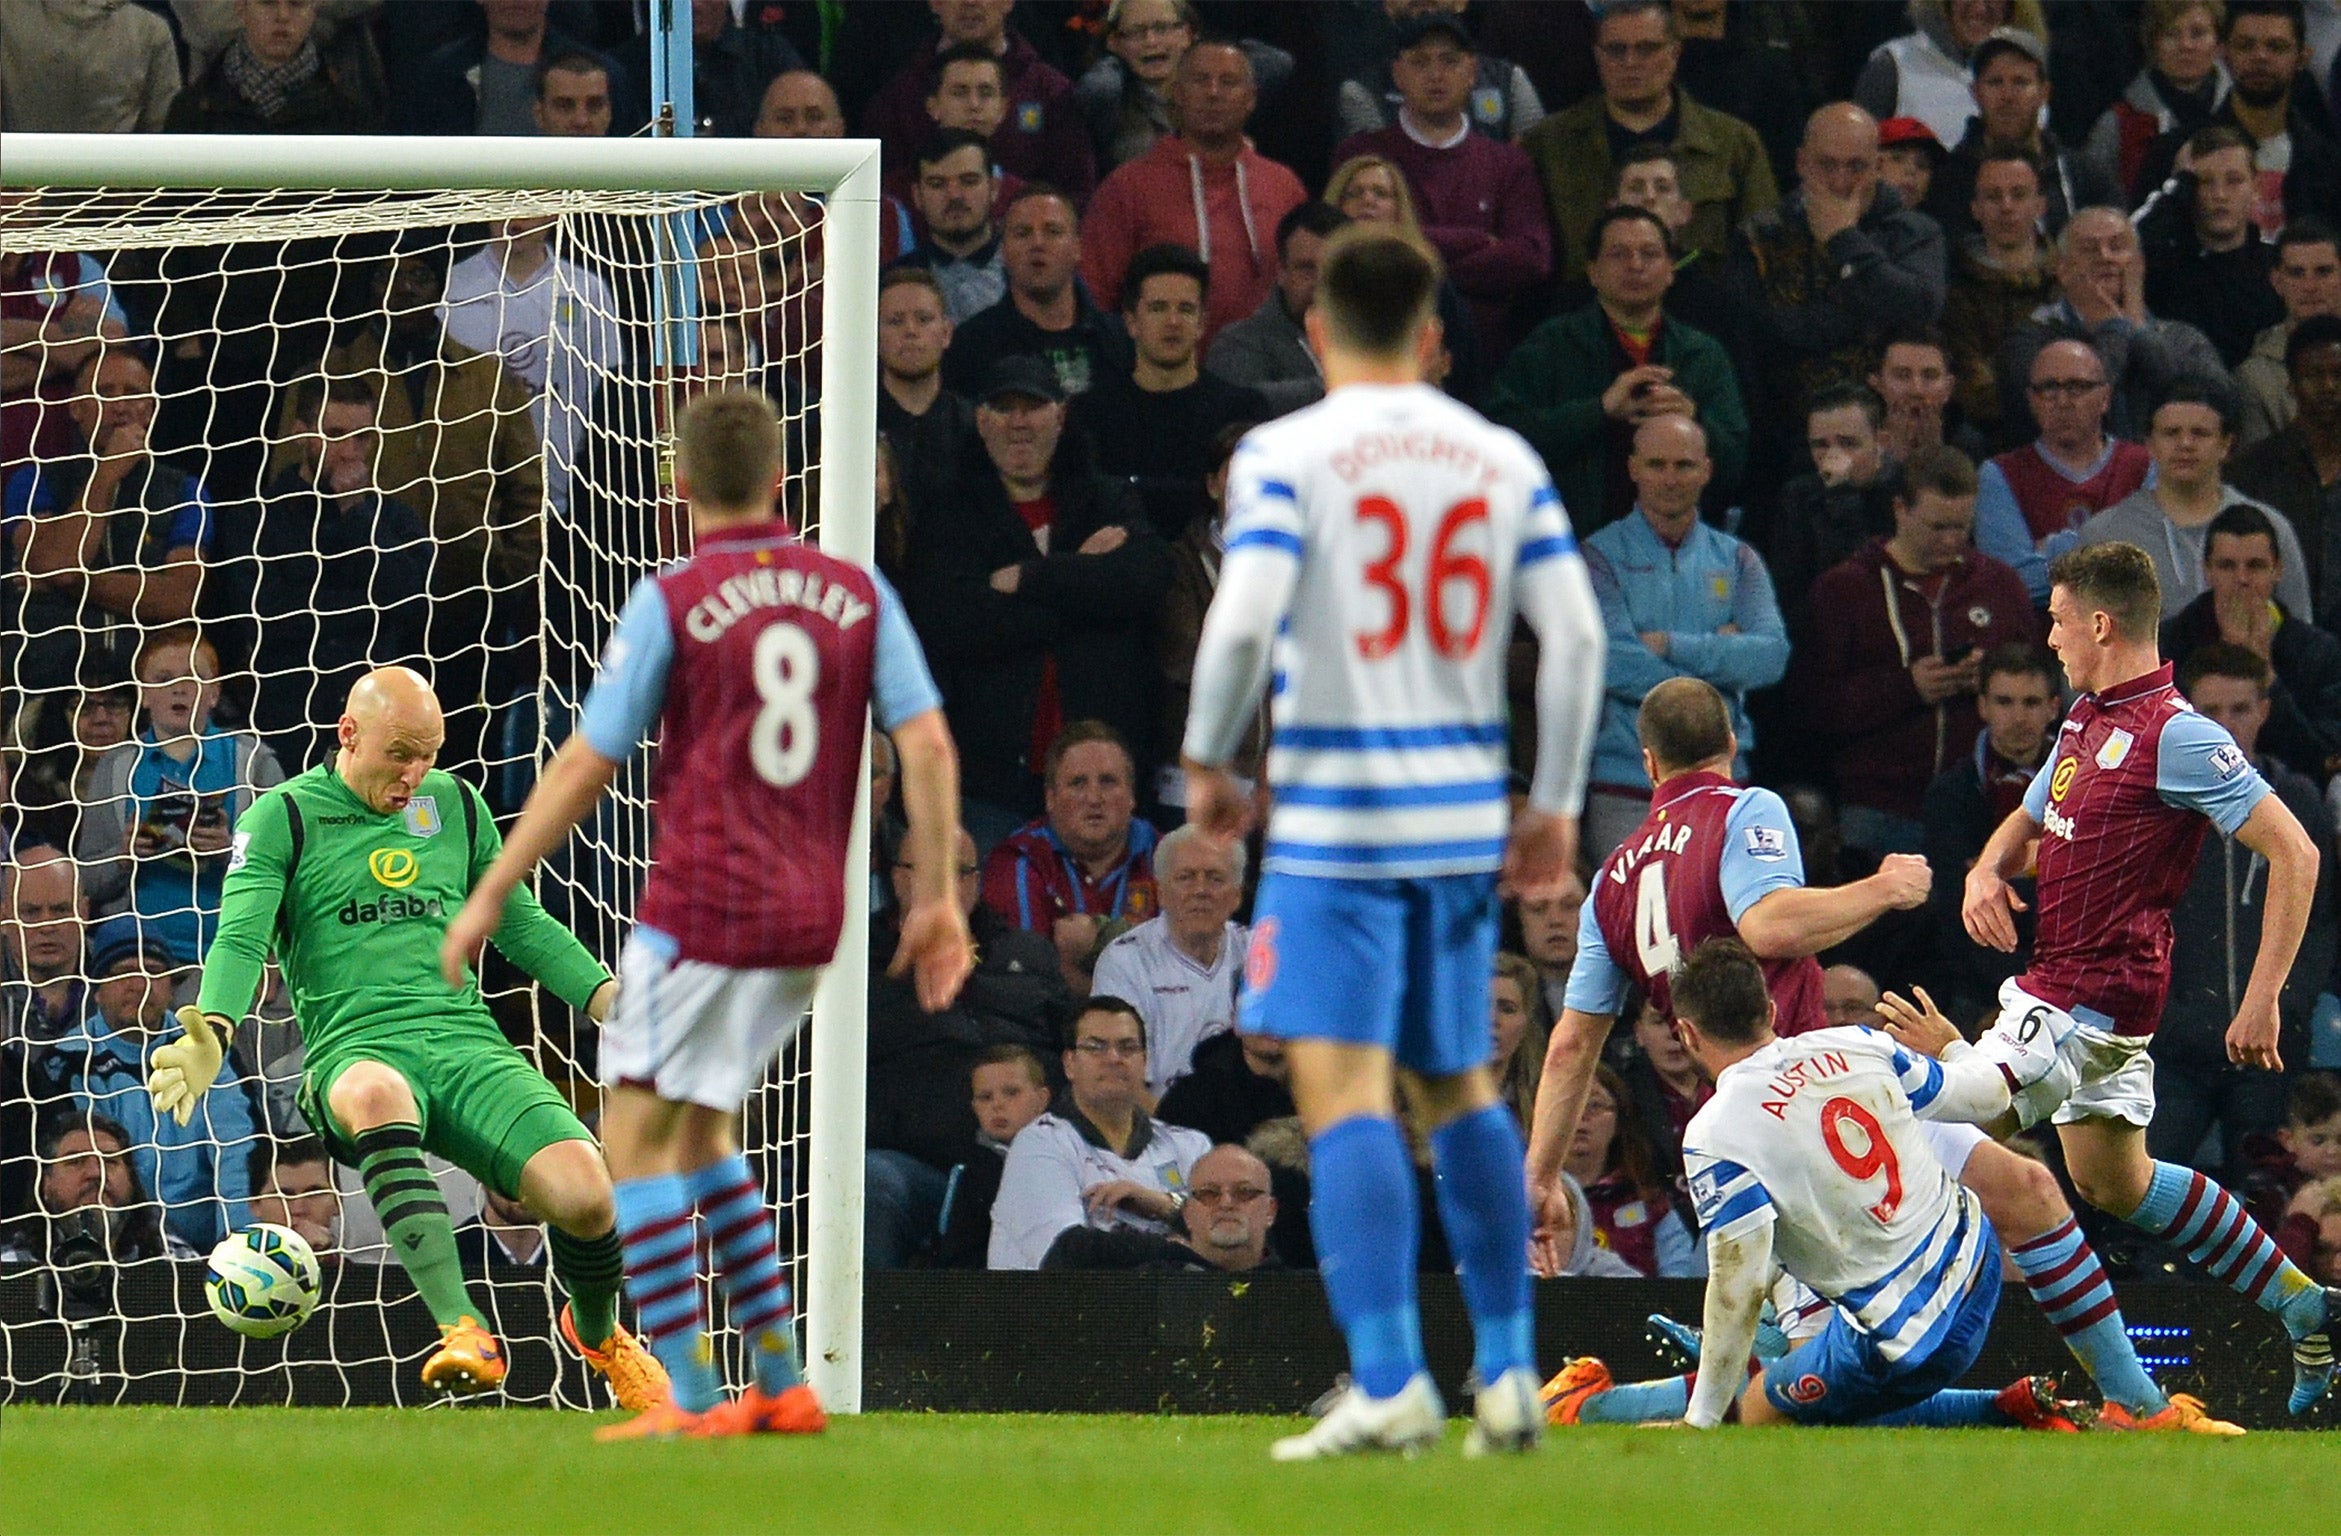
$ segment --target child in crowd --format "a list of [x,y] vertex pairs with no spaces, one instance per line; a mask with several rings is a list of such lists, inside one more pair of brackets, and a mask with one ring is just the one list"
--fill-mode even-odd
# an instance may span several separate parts
[[1048,1109],[1051,1097],[1045,1067],[1038,1054],[1021,1045],[999,1045],[984,1051],[971,1071],[971,1104],[979,1125],[979,1155],[953,1169],[944,1199],[938,1262],[944,1267],[984,1269],[989,1248],[992,1207],[998,1193],[1007,1150],[1019,1132]]
[[2252,1215],[2272,1234],[2285,1255],[2314,1277],[2328,1284],[2341,1283],[2341,1073],[2302,1071],[2295,1073],[2288,1094],[2288,1122],[2271,1137],[2255,1137],[2246,1146],[2256,1165],[2250,1184]]

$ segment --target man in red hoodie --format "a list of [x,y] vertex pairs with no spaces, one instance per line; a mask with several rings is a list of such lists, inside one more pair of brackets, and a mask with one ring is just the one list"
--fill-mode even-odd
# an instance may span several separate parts
[[1793,696],[1810,708],[1835,763],[1844,841],[1879,852],[1920,853],[1926,837],[1920,815],[1927,784],[1972,748],[1980,723],[1975,701],[1981,657],[1997,645],[2037,641],[2036,615],[2022,581],[2012,568],[1971,546],[1978,476],[1972,460],[1955,448],[1939,447],[1917,451],[1901,467],[1893,499],[1894,529],[1820,576],[1811,590],[1808,614],[1824,616],[1797,645],[1800,679]]
[[1159,243],[1194,249],[1210,268],[1204,346],[1221,329],[1254,313],[1272,289],[1277,269],[1276,231],[1284,215],[1309,196],[1294,172],[1256,152],[1243,132],[1257,99],[1249,61],[1234,44],[1205,41],[1187,50],[1171,86],[1171,101],[1181,132],[1159,138],[1149,153],[1118,168],[1098,187],[1083,222],[1083,276],[1098,306],[1116,313],[1126,269],[1136,252]]

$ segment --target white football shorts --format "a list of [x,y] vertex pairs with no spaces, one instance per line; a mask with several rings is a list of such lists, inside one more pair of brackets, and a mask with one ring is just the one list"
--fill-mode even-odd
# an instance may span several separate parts
[[2040,1053],[2043,1030],[2055,1041],[2055,1068],[2014,1094],[2014,1107],[2024,1128],[2046,1119],[2061,1125],[2094,1118],[2117,1119],[2144,1129],[2154,1114],[2153,1063],[2148,1051],[2150,1037],[2117,1034],[2074,1018],[2071,1014],[2028,993],[2013,978],[2001,986],[2001,1016],[1977,1047],[1995,1059],[2035,1058]]
[[604,1084],[648,1087],[664,1100],[735,1112],[761,1082],[772,1061],[802,1025],[820,975],[819,969],[741,969],[678,958],[673,939],[655,930],[637,926],[624,945],[616,1010],[602,1028],[599,1071]]

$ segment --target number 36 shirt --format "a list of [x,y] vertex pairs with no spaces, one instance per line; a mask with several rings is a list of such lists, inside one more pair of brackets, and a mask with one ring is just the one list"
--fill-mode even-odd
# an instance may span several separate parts
[[606,648],[580,727],[595,752],[622,763],[664,723],[653,774],[654,859],[637,908],[637,921],[674,939],[680,958],[737,968],[802,968],[828,963],[842,927],[847,843],[861,778],[864,730],[874,703],[880,728],[891,730],[942,703],[900,601],[882,576],[804,545],[776,520],[701,536],[695,556],[644,579],[633,591]]

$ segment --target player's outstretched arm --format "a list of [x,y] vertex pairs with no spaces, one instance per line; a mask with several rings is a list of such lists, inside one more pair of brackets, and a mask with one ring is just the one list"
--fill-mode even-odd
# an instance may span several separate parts
[[1718,1426],[1742,1391],[1761,1392],[1761,1382],[1750,1382],[1747,1371],[1772,1271],[1773,1223],[1768,1220],[1731,1235],[1712,1234],[1708,1242],[1709,1272],[1703,1314],[1703,1333],[1699,1366],[1684,1421],[1701,1430]]
[[[441,949],[441,970],[449,985],[461,987],[466,969],[476,964],[485,941],[505,930],[510,900],[542,859],[558,847],[598,802],[613,781],[621,765],[597,751],[579,731],[561,747],[533,789],[511,833],[473,889],[463,909],[449,925]],[[554,921],[531,899],[524,903],[548,924]],[[512,959],[529,969],[527,958],[516,952]],[[494,838],[494,828],[483,823],[483,837]],[[531,948],[524,939],[516,948]]]
[[1560,1252],[1554,1235],[1564,1223],[1563,1207],[1571,1201],[1562,1178],[1563,1164],[1589,1096],[1601,1052],[1615,1018],[1565,1006],[1550,1038],[1536,1095],[1525,1168],[1531,1215],[1531,1266],[1541,1276],[1557,1275],[1567,1255]]
[[2261,927],[2261,941],[2241,1005],[2225,1039],[2230,1060],[2247,1067],[2281,1070],[2279,1004],[2283,987],[2293,968],[2315,899],[2320,859],[2318,845],[2276,793],[2264,794],[2234,835],[2269,865]]
[[221,914],[214,942],[206,954],[197,1004],[177,1010],[182,1035],[156,1048],[150,1062],[148,1086],[157,1114],[168,1114],[184,1126],[220,1072],[237,1021],[245,1015],[257,993],[288,892],[292,842],[285,790],[273,790],[261,796],[239,821],[223,883]]
[[930,708],[902,722],[891,732],[900,765],[900,782],[909,825],[906,847],[911,853],[916,884],[914,900],[903,921],[899,946],[888,970],[891,976],[914,970],[921,1007],[937,1013],[952,1003],[973,966],[973,945],[957,895],[957,846],[959,835],[959,774],[955,748],[942,710]]
[[1996,829],[1968,873],[1963,891],[1962,922],[1970,937],[1979,944],[2011,954],[2019,943],[2013,916],[2027,907],[2007,883],[2024,870],[2029,849],[2040,833],[2040,824],[2027,808],[2019,807]]
[[1876,873],[1864,879],[1833,888],[1785,887],[1770,891],[1742,913],[1736,925],[1739,936],[1754,954],[1767,960],[1811,956],[1846,941],[1888,911],[1912,909],[1924,905],[1931,890],[1931,868],[1922,856],[1893,854],[1887,855]]

